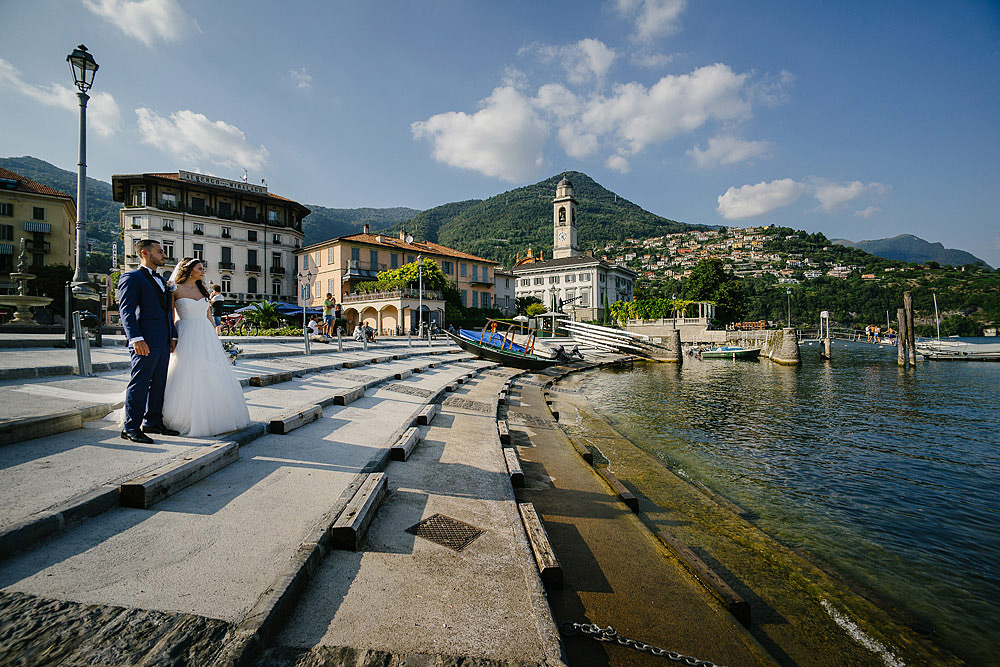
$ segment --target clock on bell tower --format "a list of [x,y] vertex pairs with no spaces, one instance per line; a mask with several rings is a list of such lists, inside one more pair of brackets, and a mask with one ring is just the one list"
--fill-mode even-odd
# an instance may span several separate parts
[[556,186],[556,196],[553,201],[554,241],[553,246],[553,258],[561,258],[574,256],[579,254],[577,247],[576,222],[576,201],[573,197],[573,187],[571,182],[564,176]]

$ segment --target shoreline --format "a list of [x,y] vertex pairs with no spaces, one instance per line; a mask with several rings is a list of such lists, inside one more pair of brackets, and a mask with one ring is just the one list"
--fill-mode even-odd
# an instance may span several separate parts
[[[843,664],[844,658],[853,664],[965,664],[959,657],[915,631],[903,613],[828,564],[820,562],[810,553],[783,544],[757,526],[751,513],[647,451],[615,428],[573,385],[585,377],[580,371],[562,376],[554,385],[552,409],[560,413],[559,426],[578,449],[595,451],[595,467],[602,457],[618,478],[642,503],[641,521],[653,535],[659,526],[667,526],[705,561],[750,604],[754,616],[749,631],[781,664]],[[833,652],[841,658],[828,662],[816,662],[816,656]]]

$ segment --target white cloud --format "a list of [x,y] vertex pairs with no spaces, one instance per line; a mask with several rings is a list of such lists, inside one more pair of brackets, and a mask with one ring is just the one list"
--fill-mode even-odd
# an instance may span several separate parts
[[772,75],[766,75],[762,80],[751,87],[749,93],[750,97],[756,102],[771,109],[787,102],[789,98],[787,90],[795,82],[796,78],[792,73],[783,69],[776,77]]
[[720,165],[732,164],[749,160],[753,158],[766,156],[772,148],[772,143],[765,141],[746,141],[732,136],[723,135],[708,139],[708,147],[704,150],[697,146],[686,152],[693,157],[699,167],[704,168]]
[[511,66],[506,66],[502,80],[503,85],[505,86],[514,88],[520,91],[526,89],[528,85],[528,77],[523,71]]
[[620,14],[633,19],[635,23],[635,38],[641,41],[650,41],[658,37],[674,33],[679,29],[679,17],[686,7],[686,0],[617,0],[617,7]]
[[627,159],[620,155],[612,155],[607,159],[606,164],[607,167],[623,174],[630,172],[630,165]]
[[649,51],[650,50],[641,50],[632,54],[631,61],[636,66],[649,69],[657,69],[662,68],[674,61],[676,56],[672,54],[667,54]]
[[739,188],[731,187],[722,195],[718,197],[718,205],[717,210],[724,218],[732,220],[746,218],[761,215],[794,202],[806,189],[806,185],[789,178],[768,182],[762,182],[755,185],[745,185]]
[[820,204],[818,209],[827,212],[831,211],[843,204],[856,199],[867,193],[883,195],[886,189],[881,183],[873,182],[866,185],[858,181],[842,184],[831,182],[823,179],[819,179],[813,184],[815,197]]
[[157,39],[167,42],[178,41],[189,33],[200,31],[198,23],[181,8],[177,0],[83,0],[83,5],[97,15],[116,26],[126,34],[150,47]]
[[435,159],[448,165],[478,171],[486,175],[514,182],[530,178],[536,174],[543,163],[543,147],[549,133],[548,125],[539,117],[530,101],[512,87],[504,86],[495,89],[490,96],[481,102],[481,108],[477,113],[449,112],[435,115],[426,120],[411,123],[413,138],[429,140],[433,147],[432,153]]
[[615,84],[612,96],[595,96],[587,103],[580,120],[592,132],[599,135],[610,133],[615,135],[620,143],[619,151],[629,154],[636,154],[650,144],[665,141],[681,133],[699,128],[711,119],[722,120],[738,119],[750,115],[750,104],[741,93],[749,75],[735,73],[723,63],[700,68],[687,75],[672,75],[664,77],[648,89],[640,83]]
[[220,167],[257,169],[264,165],[269,152],[262,146],[255,148],[249,145],[243,132],[238,128],[223,121],[211,121],[205,115],[186,110],[177,111],[166,118],[147,108],[139,108],[135,110],[142,142],[152,145],[182,160],[192,163],[205,160]]
[[[75,90],[63,85],[54,83],[44,86],[39,86],[23,81],[17,69],[0,57],[0,89],[10,88],[42,104],[59,108],[75,113],[79,113],[79,99]],[[122,120],[119,108],[113,96],[109,93],[101,91],[95,93],[91,91],[87,109],[88,126],[102,136],[110,136],[120,129]]]
[[569,82],[576,84],[584,84],[592,79],[601,80],[607,74],[617,57],[616,52],[599,40],[591,38],[586,38],[575,43],[561,46],[541,44],[535,45],[521,49],[522,53],[533,50],[538,52],[545,60],[558,62],[565,71]]
[[877,213],[881,212],[882,208],[875,206],[869,206],[864,209],[857,211],[854,214],[855,216],[860,217],[867,219],[871,217]]
[[292,70],[288,73],[298,89],[306,89],[311,88],[312,82],[312,76],[308,73],[304,67],[299,70]]

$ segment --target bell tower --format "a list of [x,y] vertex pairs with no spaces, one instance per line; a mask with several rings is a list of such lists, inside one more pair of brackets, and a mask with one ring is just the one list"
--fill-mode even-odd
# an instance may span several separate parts
[[576,215],[576,201],[573,197],[573,184],[564,176],[556,187],[556,195],[553,201],[553,222],[554,228],[553,255],[555,259],[575,256],[580,254],[577,248]]

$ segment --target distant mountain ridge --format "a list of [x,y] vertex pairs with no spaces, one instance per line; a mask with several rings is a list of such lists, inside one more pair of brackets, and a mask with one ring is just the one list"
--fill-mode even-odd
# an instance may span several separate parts
[[963,250],[945,248],[941,243],[932,243],[911,234],[902,234],[889,238],[854,242],[844,239],[835,239],[834,243],[860,249],[879,257],[907,262],[924,263],[934,261],[941,265],[949,265],[957,267],[973,264],[989,266],[986,262]]
[[683,223],[655,215],[600,185],[584,173],[567,170],[542,181],[505,192],[486,199],[454,202],[426,210],[411,219],[388,228],[387,233],[397,233],[401,227],[416,238],[435,242],[511,266],[518,254],[523,256],[530,247],[536,254],[541,250],[548,258],[552,248],[552,205],[557,183],[565,176],[572,182],[577,206],[578,245],[580,249],[601,248],[610,241],[619,241],[628,238],[647,238],[677,232],[713,228],[709,226]]

